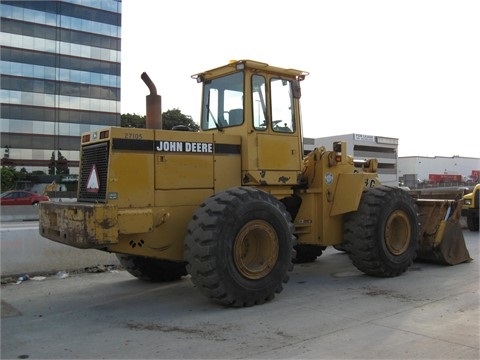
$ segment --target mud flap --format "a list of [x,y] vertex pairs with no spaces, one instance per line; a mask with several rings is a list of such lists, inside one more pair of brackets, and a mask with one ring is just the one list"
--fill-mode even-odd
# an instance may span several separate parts
[[417,260],[449,265],[455,265],[466,262],[472,261],[464,240],[463,231],[459,222],[459,216],[461,208],[461,204],[457,201],[417,200],[422,220],[422,232],[421,241],[417,255]]

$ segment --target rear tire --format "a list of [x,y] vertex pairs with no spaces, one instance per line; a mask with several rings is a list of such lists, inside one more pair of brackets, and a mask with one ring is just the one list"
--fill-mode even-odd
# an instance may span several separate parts
[[419,226],[417,218],[417,207],[413,198],[406,192],[398,188],[382,186],[364,190],[358,210],[346,215],[344,226],[344,240],[343,244],[353,263],[359,270],[369,275],[381,277],[392,277],[397,276],[406,271],[412,264],[416,256],[419,243]]
[[314,262],[317,258],[317,257],[321,256],[324,248],[315,245],[305,244],[299,244],[294,247],[296,251],[296,255],[293,259],[293,263],[297,264]]
[[343,244],[343,243],[339,245],[335,245],[333,246],[337,251],[342,252],[346,252],[345,246]]
[[289,280],[287,272],[293,270],[292,257],[295,238],[293,234],[294,228],[289,214],[282,203],[267,193],[258,189],[236,187],[208,198],[195,212],[189,225],[185,241],[185,258],[188,263],[187,267],[193,283],[203,295],[215,302],[228,306],[241,307],[262,304],[273,299],[275,295],[283,290],[282,284]]
[[128,272],[132,275],[144,281],[159,282],[165,282],[178,280],[183,276],[187,275],[186,266],[186,262],[176,262],[140,256],[117,254],[117,258],[119,259],[120,263],[125,269]]

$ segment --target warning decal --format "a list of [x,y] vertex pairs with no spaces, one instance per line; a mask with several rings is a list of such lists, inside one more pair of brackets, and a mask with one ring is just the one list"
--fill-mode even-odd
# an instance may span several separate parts
[[97,166],[93,165],[90,172],[87,182],[86,191],[90,193],[98,193],[100,185],[99,183],[99,179],[96,167]]

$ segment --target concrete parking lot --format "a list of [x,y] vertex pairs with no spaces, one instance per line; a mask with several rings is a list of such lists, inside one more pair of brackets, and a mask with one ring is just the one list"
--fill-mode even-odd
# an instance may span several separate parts
[[225,308],[211,303],[194,288],[188,277],[173,283],[155,284],[139,281],[126,272],[115,270],[102,273],[78,273],[64,278],[49,276],[42,280],[3,284],[1,290],[1,358],[58,359],[252,359],[451,359],[478,359],[480,327],[479,294],[479,234],[465,230],[464,235],[473,261],[453,267],[417,262],[401,277],[382,279],[367,276],[355,269],[346,255],[331,248],[313,263],[296,266],[285,289],[272,301],[264,305],[238,309]]

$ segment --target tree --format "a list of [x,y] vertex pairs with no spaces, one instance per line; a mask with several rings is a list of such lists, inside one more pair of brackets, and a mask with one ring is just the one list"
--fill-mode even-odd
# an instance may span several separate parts
[[1,191],[2,193],[7,190],[13,189],[18,178],[19,178],[18,173],[13,166],[2,166],[1,171]]
[[57,161],[56,166],[57,174],[65,175],[69,175],[68,161],[61,153],[58,149],[57,156]]
[[10,146],[8,145],[6,145],[4,151],[4,155],[2,159],[1,160],[1,165],[4,166],[11,167],[9,166],[15,167],[15,163],[12,158],[11,160],[10,157]]
[[19,180],[23,180],[27,179],[27,178],[29,174],[25,167],[23,167],[20,169],[19,176]]
[[[183,125],[187,126],[190,130],[195,131],[199,131],[199,126],[193,120],[191,116],[186,115],[182,114],[179,109],[172,109],[162,113],[162,129],[167,130],[171,130],[174,126],[179,125]],[[121,126],[123,127],[146,128],[146,116],[142,116],[134,114],[127,113],[121,115]]]
[[174,126],[179,125],[183,125],[187,126],[190,130],[195,131],[199,131],[199,125],[194,122],[191,116],[186,115],[182,114],[179,109],[172,109],[162,113],[162,120],[163,124],[162,128],[166,130],[171,130]]
[[139,116],[141,115],[126,113],[128,114],[122,114],[121,117],[121,127],[144,128],[145,128],[146,120],[146,116]]
[[14,189],[17,182],[19,181],[26,180],[28,176],[28,173],[24,167],[18,172],[14,166],[1,166],[1,193],[7,190]]
[[55,159],[55,153],[53,150],[48,168],[48,174],[51,175],[69,175],[68,160],[62,154],[59,149],[57,152],[57,159]]
[[55,175],[55,154],[53,150],[52,153],[50,161],[48,168],[48,174],[51,175]]

